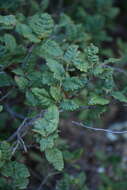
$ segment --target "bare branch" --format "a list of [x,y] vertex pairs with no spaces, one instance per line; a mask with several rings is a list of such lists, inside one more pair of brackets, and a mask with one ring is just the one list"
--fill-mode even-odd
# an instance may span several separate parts
[[37,119],[42,117],[44,113],[43,109],[38,115],[30,119],[31,118],[25,118],[21,124],[18,128],[7,140],[9,142],[16,138],[20,133],[21,138],[22,137],[24,136],[23,133],[29,126],[32,126]]
[[123,134],[127,133],[127,130],[123,131],[110,130],[108,129],[96,128],[84,125],[84,124],[80,122],[72,121],[73,124],[79,126],[83,127],[84,128],[90,129],[96,131],[100,131],[114,134]]
[[23,119],[25,119],[25,115],[24,117],[23,115],[13,111],[9,105],[8,104],[4,104],[4,107],[7,112],[14,118]]
[[[45,111],[43,109],[38,115],[30,119],[31,118],[24,118],[23,122],[21,124],[18,128],[7,140],[9,142],[16,138],[20,133],[21,138],[22,137],[27,133],[26,130],[29,126],[32,126],[37,119],[42,117]],[[94,106],[79,106],[81,107],[77,110],[82,109],[92,109],[96,107]],[[60,112],[60,113],[64,111],[62,109],[58,111]]]

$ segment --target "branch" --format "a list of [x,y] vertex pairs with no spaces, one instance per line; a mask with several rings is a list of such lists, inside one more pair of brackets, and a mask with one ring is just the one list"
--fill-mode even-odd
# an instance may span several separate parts
[[23,115],[13,111],[9,105],[8,104],[4,104],[4,107],[7,112],[14,118],[23,119],[25,119],[25,115],[24,117]]
[[115,131],[112,130],[99,128],[95,128],[93,127],[87,126],[80,122],[72,121],[73,124],[79,126],[89,129],[96,131],[101,131],[114,134],[123,134],[127,133],[127,130],[123,131],[119,131],[113,130]]
[[43,109],[38,115],[30,119],[31,118],[25,118],[21,124],[18,128],[7,140],[9,143],[11,141],[20,135],[22,138],[24,136],[23,133],[27,128],[28,127],[34,124],[34,123],[37,119],[42,117],[44,113]]
[[[22,123],[21,124],[17,129],[7,140],[9,143],[11,141],[20,135],[22,138],[24,136],[23,132],[25,132],[25,129],[34,124],[34,123],[37,119],[42,117],[43,116],[45,111],[43,109],[38,115],[32,118],[22,118],[24,119]],[[80,108],[76,111],[79,111],[81,109],[93,109],[96,107],[94,106],[80,106]],[[64,111],[62,109],[58,111],[60,112],[60,113]],[[21,134],[22,132],[22,136]]]

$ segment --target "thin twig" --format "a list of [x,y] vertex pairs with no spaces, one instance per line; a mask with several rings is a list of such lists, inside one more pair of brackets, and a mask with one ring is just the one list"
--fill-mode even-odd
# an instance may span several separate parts
[[13,149],[12,151],[12,155],[14,155],[19,146],[20,142],[21,141],[17,140],[17,144],[16,145]]
[[[29,127],[27,126],[32,126],[37,119],[42,117],[44,113],[44,110],[42,110],[38,115],[30,119],[31,118],[25,118],[25,124],[23,120],[23,122],[18,128],[7,140],[9,142],[16,138],[19,133],[20,133],[21,137],[22,137],[26,134],[25,129]],[[94,106],[82,106],[77,110],[82,109],[93,109],[96,107]],[[60,112],[60,113],[64,111],[62,109],[58,111]],[[21,134],[22,132],[22,136]]]
[[25,126],[27,119],[26,117],[18,128],[7,140],[9,142],[13,140],[14,138],[18,137],[21,132],[23,127]]
[[24,118],[26,117],[18,113],[13,111],[9,105],[5,103],[4,106],[5,110],[14,118],[22,119],[26,119]]
[[20,137],[19,136],[20,140],[21,144],[22,143],[24,151],[27,152],[27,147],[24,142],[24,140]]
[[80,122],[72,121],[73,124],[79,126],[89,129],[96,131],[101,131],[114,134],[122,134],[127,133],[127,130],[123,131],[112,130],[99,128],[95,128],[93,127],[87,126]]
[[9,142],[16,138],[19,133],[20,133],[21,138],[22,137],[25,135],[21,135],[21,133],[25,132],[23,131],[27,129],[27,127],[32,126],[37,119],[42,117],[44,112],[45,111],[41,111],[38,115],[30,119],[29,118],[25,118],[23,122],[22,123],[18,128],[7,140]]

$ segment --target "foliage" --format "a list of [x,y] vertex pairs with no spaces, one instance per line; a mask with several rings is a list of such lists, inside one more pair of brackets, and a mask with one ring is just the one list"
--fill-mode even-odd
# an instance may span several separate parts
[[[59,126],[62,113],[67,111],[69,112],[79,110],[82,106],[92,108],[96,106],[95,112],[99,116],[107,109],[113,99],[127,104],[126,92],[126,88],[119,87],[116,71],[114,66],[118,59],[108,58],[105,61],[102,56],[103,52],[99,53],[100,42],[113,40],[108,34],[106,30],[113,30],[113,21],[119,11],[113,4],[113,0],[97,0],[85,1],[81,0],[73,5],[71,11],[59,12],[52,11],[52,2],[47,0],[37,1],[23,1],[19,0],[11,1],[2,1],[0,13],[0,43],[0,92],[1,96],[0,101],[0,112],[4,129],[8,124],[11,129],[3,136],[1,133],[0,140],[0,164],[1,180],[0,184],[3,188],[8,186],[13,189],[26,189],[28,184],[29,170],[25,160],[21,161],[19,156],[23,151],[27,152],[27,143],[39,145],[39,150],[47,161],[57,170],[60,171],[63,176],[61,180],[57,182],[56,189],[67,190],[74,186],[80,190],[87,190],[85,183],[86,181],[84,173],[81,173],[77,176],[69,175],[64,172],[64,160],[67,161],[64,157],[64,150],[62,150],[60,143],[60,131]],[[91,122],[95,117],[91,110],[91,115],[89,114]],[[65,0],[65,7],[70,5]],[[108,66],[111,62],[113,66]],[[9,119],[11,115],[13,119]]]

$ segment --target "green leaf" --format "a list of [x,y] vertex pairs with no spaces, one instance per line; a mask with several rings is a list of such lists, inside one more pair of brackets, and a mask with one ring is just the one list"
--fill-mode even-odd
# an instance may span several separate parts
[[47,149],[45,152],[46,159],[50,162],[48,163],[51,163],[54,167],[55,169],[59,171],[63,170],[64,166],[63,157],[62,153],[59,149],[55,148],[51,148],[53,149]]
[[104,105],[109,104],[109,100],[106,99],[96,95],[94,95],[90,98],[89,103],[89,105],[95,105],[99,104],[100,105]]
[[44,13],[40,14],[36,14],[31,17],[30,17],[29,21],[29,25],[34,33],[36,34],[39,39],[46,38],[50,36],[52,34],[54,26],[54,22],[51,16],[47,13]]
[[42,75],[42,84],[50,86],[55,84],[53,83],[56,83],[57,79],[55,82],[53,75],[53,73],[49,71],[45,71]]
[[122,102],[123,102],[127,103],[127,98],[123,93],[119,91],[115,91],[114,93],[113,91],[111,95],[116,99]]
[[17,178],[19,179],[15,179],[14,182],[14,186],[17,188],[22,189],[26,189],[26,187],[27,187],[29,183],[29,179],[27,178]]
[[11,52],[13,52],[16,48],[17,45],[16,42],[15,38],[10,34],[5,34],[4,37],[4,41],[7,49]]
[[24,76],[24,72],[23,71],[21,68],[19,68],[12,70],[13,74],[14,72],[15,74],[20,76]]
[[10,27],[14,27],[15,26],[17,21],[16,20],[15,16],[14,15],[10,15],[4,16],[0,15],[0,25],[9,26]]
[[70,45],[65,53],[64,58],[66,62],[67,60],[67,63],[73,63],[75,67],[79,70],[83,72],[87,72],[87,71],[89,67],[88,62],[83,59],[80,51],[78,51],[78,46],[76,45],[71,45],[71,47]]
[[94,75],[97,76],[103,73],[105,69],[106,68],[102,67],[102,65],[97,65],[93,70]]
[[2,104],[1,106],[0,104],[0,112],[2,112],[3,108]]
[[52,104],[53,103],[51,98],[48,92],[43,88],[32,88],[31,90],[33,94],[37,99],[39,101],[40,105],[44,106],[48,106]]
[[27,88],[29,83],[27,79],[23,77],[21,77],[15,76],[15,80],[18,86],[21,90],[23,90]]
[[121,60],[117,58],[110,58],[106,60],[105,59],[104,64],[113,63],[117,63]]
[[63,65],[58,62],[58,61],[51,59],[47,59],[46,61],[48,62],[46,63],[50,70],[51,71],[54,73],[54,78],[56,78],[58,80],[62,80],[64,78],[65,72]]
[[57,101],[60,101],[62,97],[60,96],[62,96],[61,91],[62,90],[58,87],[55,87],[51,86],[50,89],[50,93],[53,98]]
[[16,31],[25,38],[26,38],[30,41],[34,43],[39,43],[40,41],[41,40],[37,38],[36,35],[33,34],[31,29],[28,25],[24,24],[18,23],[16,27]]
[[30,175],[28,170],[24,164],[16,162],[17,161],[12,161],[8,163],[3,167],[1,174],[2,172],[2,175],[6,177],[10,177],[12,180],[13,187],[21,189],[25,189],[27,187],[28,183],[28,178]]
[[95,65],[99,63],[99,56],[97,55],[99,51],[98,47],[97,47],[91,43],[90,46],[87,47],[85,51],[86,55],[87,58],[91,66]]
[[[3,142],[0,142],[0,149],[1,155],[0,162],[3,161],[9,161],[11,158],[11,149],[10,144],[5,141],[1,141]],[[1,163],[0,166],[1,168]]]
[[34,128],[33,131],[39,134],[43,137],[47,137],[48,136],[57,130],[59,121],[59,112],[58,108],[54,105],[52,106],[50,106],[44,115],[44,118],[37,119],[35,122]]
[[75,67],[79,70],[83,72],[87,72],[87,71],[89,67],[89,65],[87,61],[82,59],[81,57],[79,57],[75,58],[75,60],[73,62]]
[[55,142],[54,141],[58,138],[58,134],[56,133],[54,134],[53,134],[45,138],[43,137],[42,136],[40,142],[39,140],[40,145],[40,149],[41,151],[45,151],[46,149],[53,148]]
[[66,78],[63,83],[63,88],[64,86],[65,91],[72,91],[80,89],[86,86],[86,80],[85,79],[81,79],[78,77],[66,77]]
[[79,107],[73,100],[65,99],[61,102],[60,107],[64,110],[73,111],[79,108]]
[[64,58],[67,62],[72,62],[77,58],[79,54],[78,47],[77,45],[71,45],[71,47],[70,45],[65,53]]
[[26,91],[26,97],[28,105],[35,106],[41,105],[40,104],[38,100],[33,94],[32,92],[28,91]]
[[58,57],[62,57],[63,53],[63,52],[58,43],[53,40],[48,40],[50,39],[46,40],[46,41],[42,43],[41,47],[39,47],[39,51],[38,52],[41,57],[46,57],[44,58],[48,57],[46,58],[52,57],[57,58]]

